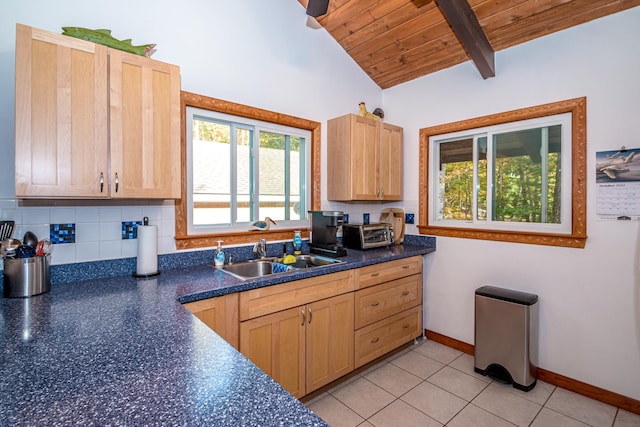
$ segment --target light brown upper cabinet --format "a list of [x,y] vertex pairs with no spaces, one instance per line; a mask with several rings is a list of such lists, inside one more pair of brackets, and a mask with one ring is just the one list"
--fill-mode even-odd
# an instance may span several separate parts
[[15,156],[16,196],[20,198],[104,198],[172,199],[180,197],[180,72],[179,67],[80,40],[18,24],[16,34],[16,107]]
[[403,128],[383,122],[350,114],[328,120],[327,152],[328,170],[328,200],[337,201],[402,201],[402,162]]

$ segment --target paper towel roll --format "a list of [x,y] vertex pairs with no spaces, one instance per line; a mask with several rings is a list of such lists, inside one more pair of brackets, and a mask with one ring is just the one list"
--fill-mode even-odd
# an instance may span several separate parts
[[157,265],[157,226],[151,225],[139,225],[137,228],[137,264],[136,275],[153,275],[158,272]]

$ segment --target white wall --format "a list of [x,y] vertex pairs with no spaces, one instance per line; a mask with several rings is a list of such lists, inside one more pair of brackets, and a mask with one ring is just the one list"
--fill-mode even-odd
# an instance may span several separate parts
[[418,198],[418,137],[420,128],[500,112],[583,96],[587,98],[588,194],[588,239],[585,250],[438,237],[437,252],[428,258],[425,299],[426,328],[469,343],[474,342],[474,290],[485,283],[539,294],[540,322],[539,364],[542,368],[640,400],[640,232],[637,221],[617,222],[599,220],[595,214],[595,151],[618,149],[622,145],[632,148],[640,147],[637,131],[640,114],[640,59],[637,42],[640,38],[640,8],[636,8],[496,53],[496,77],[484,81],[471,63],[466,63],[384,91],[383,104],[389,121],[403,126],[405,131],[405,198],[413,204]]
[[[231,1],[191,0],[180,2],[173,0],[151,0],[97,2],[80,0],[22,0],[3,5],[0,25],[0,219],[15,219],[19,226],[13,236],[21,236],[27,229],[34,230],[41,237],[47,233],[49,223],[77,222],[77,244],[57,245],[51,261],[55,264],[135,256],[135,241],[120,240],[120,221],[141,220],[141,215],[149,214],[151,223],[160,226],[160,253],[175,252],[173,223],[175,219],[170,203],[140,206],[24,207],[15,200],[13,155],[14,133],[15,23],[21,23],[59,33],[63,25],[111,29],[115,38],[132,38],[134,44],[157,43],[157,51],[152,58],[180,65],[183,90],[309,119],[323,123],[322,159],[326,159],[326,122],[329,118],[356,111],[362,99],[370,105],[380,105],[382,92],[324,30],[313,30],[308,25],[304,8],[295,0],[235,0]],[[322,184],[326,188],[326,177],[323,173]]]

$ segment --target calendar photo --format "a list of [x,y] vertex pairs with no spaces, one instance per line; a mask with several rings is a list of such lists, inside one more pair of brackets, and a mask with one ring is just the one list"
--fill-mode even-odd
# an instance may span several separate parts
[[596,183],[602,183],[640,181],[640,149],[619,149],[621,150],[596,152]]

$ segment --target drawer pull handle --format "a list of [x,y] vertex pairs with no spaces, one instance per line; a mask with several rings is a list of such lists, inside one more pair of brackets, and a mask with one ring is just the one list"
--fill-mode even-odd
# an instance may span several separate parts
[[115,191],[117,194],[119,186],[119,181],[118,174],[116,171],[115,176]]
[[376,302],[371,304],[372,307],[376,307],[379,306],[379,302]]
[[310,324],[312,320],[312,311],[310,307],[308,310],[309,311],[308,316],[309,317],[308,322]]
[[409,295],[410,292],[408,291],[403,291],[402,294],[402,296],[406,296]]
[[377,337],[373,339],[372,338],[371,343],[375,343],[379,342],[380,339]]
[[410,265],[405,265],[401,268],[405,269],[409,269],[410,267]]
[[102,171],[100,174],[100,190],[101,194],[103,192],[104,184],[104,176]]
[[403,329],[407,329],[411,326],[409,324],[405,324],[404,326],[403,324]]
[[305,314],[304,310],[301,310],[302,321],[301,324],[303,327],[305,323]]
[[373,274],[372,272],[371,277],[376,277],[380,275],[380,273],[378,272],[374,273]]

